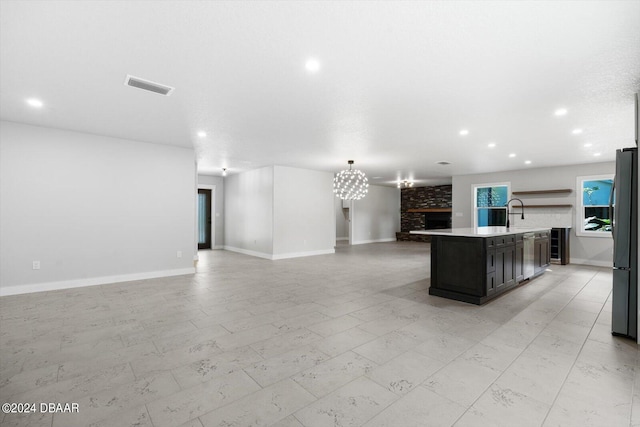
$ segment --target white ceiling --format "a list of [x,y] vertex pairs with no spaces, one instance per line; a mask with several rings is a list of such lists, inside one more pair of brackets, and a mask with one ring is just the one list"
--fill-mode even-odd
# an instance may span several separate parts
[[[615,149],[634,144],[633,94],[640,90],[640,1],[359,2],[67,1],[24,1],[0,2],[0,113],[1,119],[129,139],[195,148],[200,173],[220,175],[223,166],[233,173],[273,164],[335,172],[345,168],[350,158],[376,184],[393,184],[399,179],[415,179],[419,185],[447,182],[452,175],[613,160]],[[127,73],[174,87],[173,95],[165,97],[123,85]],[[322,68],[313,75],[304,68],[310,57],[318,58]],[[36,110],[24,103],[29,96],[41,99],[45,107]],[[569,113],[556,118],[554,110],[564,107]],[[448,167],[434,164],[442,160],[452,162]],[[579,136],[571,133],[576,127],[584,130]],[[469,129],[468,136],[459,136],[460,129]],[[196,135],[200,130],[208,132],[204,139]]]

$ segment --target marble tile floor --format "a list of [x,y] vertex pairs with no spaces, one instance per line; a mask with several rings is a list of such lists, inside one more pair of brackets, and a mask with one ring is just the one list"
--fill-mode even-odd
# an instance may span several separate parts
[[196,275],[96,286],[0,298],[0,401],[78,403],[79,413],[0,414],[0,425],[62,427],[85,426],[368,426],[640,426],[640,376],[638,372],[638,346],[630,340],[610,336],[611,301],[611,271],[607,268],[553,265],[544,275],[482,307],[429,296],[429,244],[393,242],[353,246],[339,245],[336,254],[276,261],[270,261],[225,251],[201,251]]

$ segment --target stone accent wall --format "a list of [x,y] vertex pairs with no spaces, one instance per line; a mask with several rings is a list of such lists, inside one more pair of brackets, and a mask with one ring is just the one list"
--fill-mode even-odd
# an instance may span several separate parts
[[405,188],[401,190],[401,231],[406,232],[419,229],[424,229],[425,226],[423,213],[411,213],[406,211],[409,209],[434,208],[452,208],[452,185],[441,185],[439,186]]
[[401,191],[401,233],[397,233],[397,240],[410,240],[421,241],[430,240],[428,236],[416,236],[407,234],[409,231],[414,230],[425,229],[424,213],[414,213],[406,212],[410,209],[439,208],[452,208],[452,185],[441,185],[439,186],[404,188]]

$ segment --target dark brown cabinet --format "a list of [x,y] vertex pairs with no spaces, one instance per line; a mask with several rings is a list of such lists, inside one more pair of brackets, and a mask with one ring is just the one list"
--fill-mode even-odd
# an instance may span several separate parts
[[[526,260],[523,234],[510,234],[493,237],[473,237],[433,235],[431,245],[431,282],[429,294],[476,304],[482,304],[525,281],[525,264]],[[549,265],[549,231],[536,233],[534,248],[535,275],[540,274]]]
[[549,232],[538,232],[535,237],[534,246],[534,274],[538,274],[543,271],[549,266],[550,262],[550,243]]

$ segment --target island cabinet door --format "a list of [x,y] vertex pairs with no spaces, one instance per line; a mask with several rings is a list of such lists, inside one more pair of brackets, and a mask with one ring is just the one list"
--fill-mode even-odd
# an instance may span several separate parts
[[487,246],[486,253],[486,295],[489,296],[495,294],[496,290],[496,250],[492,240],[487,239],[486,246]]
[[504,264],[504,273],[505,285],[508,289],[516,284],[516,258],[517,258],[515,245],[512,245],[505,247]]
[[534,244],[534,263],[535,267],[534,272],[536,274],[544,270],[550,263],[550,249],[549,251],[550,243],[548,233],[537,233]]
[[495,277],[496,291],[500,292],[515,284],[515,268],[516,254],[515,245],[510,245],[508,246],[504,246],[496,249],[496,260]]
[[495,271],[491,272],[486,275],[486,296],[490,296],[496,293]]

